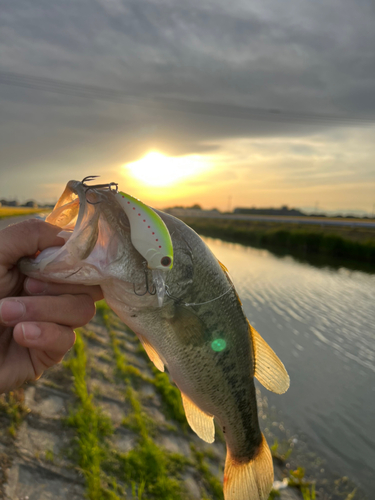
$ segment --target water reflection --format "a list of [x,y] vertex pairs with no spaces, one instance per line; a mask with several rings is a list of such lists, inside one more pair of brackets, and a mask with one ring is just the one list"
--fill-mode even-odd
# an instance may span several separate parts
[[251,323],[279,355],[287,368],[291,378],[291,387],[283,397],[267,393],[268,402],[282,412],[288,425],[297,430],[303,430],[318,454],[325,456],[338,471],[359,482],[369,495],[374,485],[375,445],[375,275],[343,268],[335,269],[329,267],[319,268],[310,264],[299,262],[288,256],[276,256],[267,251],[207,238],[205,240],[219,259],[227,266],[239,293],[245,311]]

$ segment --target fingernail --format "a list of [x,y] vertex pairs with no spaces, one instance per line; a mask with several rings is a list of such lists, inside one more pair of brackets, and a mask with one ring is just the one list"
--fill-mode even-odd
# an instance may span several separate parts
[[25,283],[24,286],[27,292],[31,294],[40,294],[44,292],[47,288],[47,283],[32,278],[28,278]]
[[41,330],[36,324],[32,323],[21,324],[23,335],[25,340],[35,340],[39,338],[41,334]]
[[5,300],[0,303],[0,318],[3,323],[8,323],[13,322],[23,317],[26,311],[24,303],[20,301],[16,300]]

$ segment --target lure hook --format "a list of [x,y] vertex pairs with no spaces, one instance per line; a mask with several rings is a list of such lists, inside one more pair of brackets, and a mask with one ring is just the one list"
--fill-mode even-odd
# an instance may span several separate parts
[[150,288],[147,266],[147,262],[143,262],[144,271],[145,277],[145,291],[142,293],[137,293],[134,282],[133,284],[133,288],[134,292],[137,296],[143,296],[147,294],[148,293],[151,295],[155,295],[156,293],[156,288],[154,284],[153,283],[152,288]]
[[[106,188],[110,191],[116,194],[118,193],[118,183],[113,182],[105,184],[97,184],[89,186],[85,183],[92,181],[101,176],[94,175],[93,176],[89,176],[85,177],[82,181],[82,185],[86,188],[85,193],[86,195],[89,190],[96,189],[101,189]],[[90,201],[86,198],[87,203],[94,205],[101,203],[99,202],[101,201],[96,202],[92,202]]]

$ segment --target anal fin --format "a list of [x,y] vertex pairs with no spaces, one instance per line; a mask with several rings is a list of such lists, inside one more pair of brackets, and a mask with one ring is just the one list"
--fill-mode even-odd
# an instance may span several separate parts
[[160,370],[162,372],[164,372],[164,364],[159,355],[151,344],[142,336],[138,334],[139,335],[137,335],[141,342],[147,354],[150,359],[154,364],[156,368]]
[[253,345],[255,370],[254,375],[265,388],[275,393],[280,394],[286,392],[290,384],[290,380],[287,372],[283,364],[275,353],[255,329],[248,323]]
[[209,415],[203,411],[191,401],[191,400],[181,392],[182,400],[186,416],[188,422],[193,431],[203,440],[208,443],[213,443],[215,438],[215,429],[214,425],[213,416]]

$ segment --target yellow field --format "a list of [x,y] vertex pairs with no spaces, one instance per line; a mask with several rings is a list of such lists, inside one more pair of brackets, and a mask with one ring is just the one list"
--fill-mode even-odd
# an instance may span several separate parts
[[43,208],[37,208],[17,207],[0,207],[0,219],[11,217],[31,214],[50,211],[49,209]]

